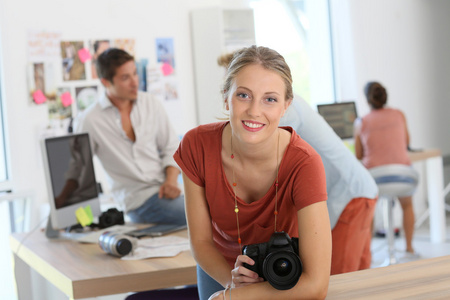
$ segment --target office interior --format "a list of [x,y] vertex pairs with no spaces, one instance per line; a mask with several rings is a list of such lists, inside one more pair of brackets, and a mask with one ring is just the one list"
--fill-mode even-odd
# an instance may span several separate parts
[[[29,101],[27,82],[27,36],[30,30],[60,32],[62,39],[81,40],[130,37],[136,40],[136,57],[147,57],[154,60],[157,55],[153,40],[160,37],[172,37],[174,41],[179,95],[182,107],[183,121],[176,129],[180,134],[199,124],[195,68],[193,37],[190,16],[193,11],[210,8],[231,9],[244,9],[252,7],[252,0],[176,0],[154,1],[124,0],[80,0],[73,3],[55,0],[30,1],[26,0],[0,0],[0,23],[2,82],[2,97],[6,118],[4,125],[9,147],[8,153],[11,176],[9,187],[14,191],[32,191],[33,198],[28,228],[38,227],[45,215],[45,205],[48,201],[39,142],[48,123],[48,111],[45,105],[36,105]],[[446,0],[329,0],[333,74],[334,78],[334,97],[322,101],[327,102],[351,100],[356,102],[358,114],[362,116],[369,111],[363,92],[363,85],[370,80],[379,80],[388,88],[388,105],[401,109],[406,115],[410,133],[411,147],[425,149],[441,149],[444,165],[444,185],[450,183],[450,130],[450,94],[448,89],[450,81],[450,37],[446,31],[450,26],[450,2]],[[427,187],[421,182],[414,197],[416,217],[421,215],[427,210],[426,191]],[[46,296],[37,299],[60,299],[60,294],[44,284],[33,285],[33,294]],[[424,176],[424,164],[418,163],[413,166]],[[2,211],[0,222],[7,218]],[[209,78],[202,78],[207,86]],[[278,22],[273,18],[267,22]],[[205,40],[204,47],[210,47]],[[2,256],[9,255],[7,250]]]

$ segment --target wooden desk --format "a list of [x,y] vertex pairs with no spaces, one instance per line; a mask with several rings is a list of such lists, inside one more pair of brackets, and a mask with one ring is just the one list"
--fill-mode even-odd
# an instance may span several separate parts
[[[10,236],[10,243],[16,264],[23,262],[36,271],[72,299],[76,299],[99,296],[172,287],[182,285],[196,284],[196,263],[188,250],[172,258],[156,258],[133,261],[125,261],[107,254],[96,244],[83,244],[68,240],[48,240],[43,232],[38,231],[33,233],[26,238],[21,246],[18,245],[27,234],[15,233]],[[22,280],[17,279],[19,294],[19,299],[30,299],[25,295],[21,296],[20,287]],[[187,237],[186,230],[173,235]]]
[[450,256],[429,259],[425,259],[408,263],[394,265],[386,267],[371,269],[331,276],[327,300],[344,299],[362,299],[366,300],[375,299],[450,299]]
[[425,178],[427,189],[430,220],[430,238],[432,243],[443,243],[446,239],[446,228],[445,205],[444,189],[443,168],[443,161],[440,149],[429,149],[419,152],[408,152],[412,162],[416,162],[425,161],[426,169],[426,174]]

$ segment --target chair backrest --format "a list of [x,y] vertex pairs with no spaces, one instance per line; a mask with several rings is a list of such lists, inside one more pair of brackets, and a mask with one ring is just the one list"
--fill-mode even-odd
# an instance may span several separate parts
[[390,164],[376,167],[369,169],[369,171],[374,179],[379,189],[379,196],[402,197],[411,196],[414,192],[417,186],[419,177],[418,173],[411,166],[399,164]]

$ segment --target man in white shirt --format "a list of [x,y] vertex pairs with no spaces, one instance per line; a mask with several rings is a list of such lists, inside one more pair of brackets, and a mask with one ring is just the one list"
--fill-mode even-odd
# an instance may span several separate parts
[[105,89],[105,94],[95,103],[78,116],[75,125],[75,132],[89,132],[93,152],[100,160],[112,184],[111,188],[115,200],[120,203],[131,220],[138,223],[164,223],[185,224],[184,199],[177,181],[180,172],[172,156],[179,145],[179,140],[160,101],[149,94],[138,91],[138,77],[134,58],[125,51],[111,47],[99,56],[96,63],[98,75]]

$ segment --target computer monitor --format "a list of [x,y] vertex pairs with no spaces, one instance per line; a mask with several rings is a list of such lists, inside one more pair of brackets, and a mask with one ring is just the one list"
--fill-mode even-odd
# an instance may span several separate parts
[[326,104],[317,105],[318,112],[333,129],[336,133],[341,139],[348,139],[353,137],[353,123],[357,116],[355,102],[349,101],[351,102],[345,102]]
[[85,208],[89,205],[94,217],[98,217],[101,213],[100,208],[100,201],[98,195],[98,188],[95,175],[89,137],[88,133],[81,133],[43,139],[41,144],[50,205],[50,215],[46,233],[49,238],[57,237],[59,232],[56,230],[66,228],[77,224],[76,211],[81,207]]

